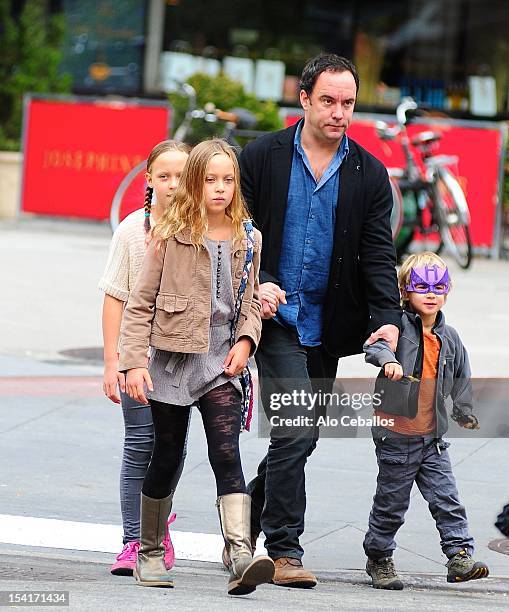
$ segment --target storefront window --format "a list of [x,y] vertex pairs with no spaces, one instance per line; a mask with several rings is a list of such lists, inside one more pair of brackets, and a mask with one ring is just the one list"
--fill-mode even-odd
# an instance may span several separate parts
[[[370,12],[375,3],[364,3],[357,26],[355,58],[361,68],[366,64],[373,69],[368,74],[368,86],[364,101],[369,104],[391,104],[401,96],[412,95],[418,100],[435,108],[460,111],[470,111],[476,114],[493,114],[507,110],[507,103],[509,46],[506,33],[509,22],[509,9],[507,3],[494,0],[487,2],[476,0],[413,0],[406,5],[405,20],[397,19],[399,2],[375,4],[386,4],[384,11],[385,21],[381,16],[377,23]],[[384,21],[389,27],[383,28]]]
[[[336,2],[332,0],[320,0],[312,2],[301,0],[235,0],[228,2],[221,0],[170,0],[166,13],[164,49],[170,53],[178,53],[222,61],[220,66],[233,76],[237,72],[242,78],[247,90],[263,97],[286,103],[296,103],[298,99],[298,77],[306,60],[324,48],[346,54],[350,53],[352,46],[352,19],[354,2]],[[187,73],[184,67],[185,58],[180,57],[180,75]],[[273,83],[273,88],[263,86],[267,79]],[[212,63],[207,63],[211,70],[219,68]],[[188,70],[194,69],[194,65],[189,65]]]
[[476,114],[502,113],[507,111],[509,82],[509,3],[498,0],[389,0],[381,1],[359,0],[278,0],[167,0],[164,41],[163,72],[173,72],[183,78],[198,69],[214,73],[221,69],[242,80],[247,89],[262,97],[273,99],[283,104],[298,103],[298,76],[306,59],[323,50],[334,52],[353,58],[361,75],[360,106],[394,108],[401,96],[412,95],[422,102],[436,108]]
[[145,19],[145,0],[124,0],[120,3],[113,0],[102,0],[92,4],[87,0],[62,0],[63,8],[66,24],[65,60],[62,69],[72,74],[74,91],[78,93],[113,93],[135,94],[141,92],[141,88]]

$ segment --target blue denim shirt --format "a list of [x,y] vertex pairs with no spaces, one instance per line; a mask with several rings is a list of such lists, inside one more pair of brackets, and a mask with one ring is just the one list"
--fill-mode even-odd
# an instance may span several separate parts
[[279,268],[279,275],[281,286],[286,292],[287,305],[280,304],[276,319],[279,323],[296,328],[299,341],[303,346],[317,346],[321,344],[322,321],[322,306],[327,288],[333,243],[340,178],[339,169],[349,150],[347,135],[343,137],[341,144],[319,182],[315,180],[309,161],[301,144],[301,132],[303,123],[301,122],[296,130],[287,204]]

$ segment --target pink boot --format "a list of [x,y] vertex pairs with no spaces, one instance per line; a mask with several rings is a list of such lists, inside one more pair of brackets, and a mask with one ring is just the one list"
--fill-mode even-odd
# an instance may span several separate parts
[[125,544],[122,551],[117,555],[115,563],[112,566],[110,571],[114,575],[129,576],[133,576],[133,570],[135,566],[140,542],[138,541],[132,541]]
[[172,513],[169,518],[167,524],[163,545],[165,550],[164,559],[165,565],[167,570],[170,570],[174,566],[175,558],[174,548],[170,537],[169,528],[170,524],[174,522],[176,518],[176,514]]

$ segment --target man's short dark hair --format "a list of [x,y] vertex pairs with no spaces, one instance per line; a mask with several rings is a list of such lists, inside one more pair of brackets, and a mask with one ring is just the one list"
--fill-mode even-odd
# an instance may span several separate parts
[[355,65],[349,60],[335,54],[330,54],[322,53],[308,60],[303,69],[300,81],[300,89],[304,90],[310,97],[317,79],[322,72],[343,72],[347,71],[351,73],[354,78],[357,92],[359,88],[359,77]]

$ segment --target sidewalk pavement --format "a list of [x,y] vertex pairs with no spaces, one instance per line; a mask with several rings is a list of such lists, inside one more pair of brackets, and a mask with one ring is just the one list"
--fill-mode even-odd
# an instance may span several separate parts
[[[402,575],[407,587],[402,591],[383,591],[370,588],[367,575],[360,571],[318,572],[319,584],[314,590],[291,589],[262,584],[252,595],[236,598],[226,595],[227,573],[215,565],[193,562],[180,562],[174,572],[175,589],[155,589],[138,587],[131,577],[113,577],[108,571],[110,559],[96,553],[63,554],[50,550],[13,550],[0,545],[0,593],[14,590],[69,591],[70,610],[109,611],[113,609],[126,609],[147,612],[172,609],[191,611],[219,612],[252,609],[265,611],[310,610],[329,610],[334,609],[372,611],[394,611],[425,610],[429,612],[501,612],[507,610],[508,601],[507,584],[494,578],[460,585],[451,585],[439,580],[433,575]],[[62,608],[50,607],[55,611]]]
[[[0,223],[0,262],[4,298],[0,304],[0,398],[0,465],[8,467],[0,473],[0,513],[13,516],[48,518],[102,525],[119,525],[118,485],[123,429],[121,410],[101,396],[100,319],[102,297],[96,287],[105,263],[110,236],[105,224],[27,220]],[[253,605],[287,610],[294,603],[315,610],[340,604],[347,609],[393,609],[458,607],[465,610],[498,609],[509,591],[509,556],[489,549],[488,543],[501,539],[492,522],[509,496],[504,467],[509,461],[509,440],[501,439],[454,439],[450,451],[460,492],[466,506],[479,557],[489,564],[492,576],[501,576],[463,585],[447,585],[439,538],[424,501],[416,491],[400,534],[395,558],[399,571],[415,586],[399,595],[383,593],[367,588],[362,543],[375,484],[376,464],[370,439],[322,439],[307,466],[308,504],[303,542],[306,566],[319,572],[321,586],[311,594],[263,586]],[[180,588],[168,594],[132,588],[133,584],[107,575],[111,555],[16,546],[6,537],[0,545],[0,590],[29,587],[33,578],[36,588],[71,588],[81,609],[106,609],[136,595],[136,609],[153,609],[159,602],[185,604],[187,610],[224,605],[224,577],[214,565],[180,561],[177,575]],[[509,262],[475,260],[472,269],[464,273],[451,264],[454,287],[445,309],[447,319],[458,329],[469,351],[475,376],[506,376],[509,353]],[[194,413],[184,475],[175,499],[176,530],[199,534],[220,534],[214,505],[215,493],[200,416]],[[251,432],[242,434],[241,449],[246,477],[252,476],[267,447],[267,440],[256,437],[256,423]],[[339,373],[344,376],[374,376],[376,371],[357,356],[340,361]],[[61,352],[86,348],[74,360]],[[242,604],[228,601],[229,608]]]

